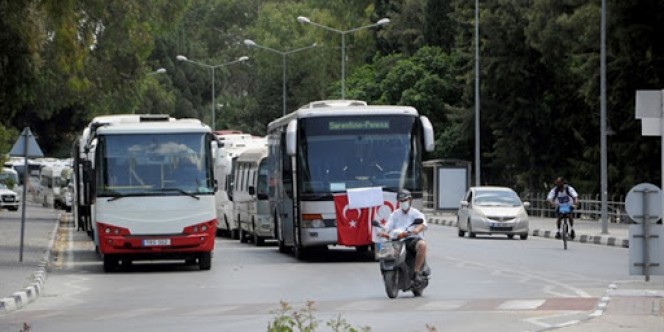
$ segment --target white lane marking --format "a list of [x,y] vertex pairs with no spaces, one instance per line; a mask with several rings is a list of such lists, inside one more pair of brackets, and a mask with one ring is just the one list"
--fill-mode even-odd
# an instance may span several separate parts
[[455,301],[432,301],[426,304],[419,306],[414,310],[423,311],[441,311],[452,310],[457,309],[467,304],[469,301]]
[[502,310],[532,310],[537,308],[546,302],[543,300],[508,300],[499,305],[497,309]]

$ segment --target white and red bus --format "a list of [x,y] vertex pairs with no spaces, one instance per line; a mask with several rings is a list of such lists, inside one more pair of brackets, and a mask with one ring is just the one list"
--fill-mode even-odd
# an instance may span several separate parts
[[[268,125],[270,210],[281,252],[292,252],[299,259],[315,249],[328,248],[329,244],[354,247],[359,251],[366,251],[373,243],[369,219],[385,219],[396,206],[396,193],[403,187],[413,193],[415,207],[422,208],[422,159],[425,151],[432,151],[434,147],[434,135],[431,123],[425,116],[420,116],[415,108],[406,106],[371,106],[362,101],[344,100],[313,102],[293,112],[273,121]],[[360,202],[365,192],[373,194],[371,200],[378,203],[372,203],[363,208],[359,205],[349,204],[349,193],[359,193]]]
[[103,259],[104,271],[111,271],[138,260],[181,259],[190,264],[198,264],[201,270],[210,270],[214,246],[217,220],[215,206],[215,196],[216,186],[213,174],[214,155],[217,149],[217,143],[209,127],[194,119],[176,119],[165,116],[122,115],[93,120],[88,132],[83,157],[89,159],[84,173],[90,174],[83,179],[90,202],[89,216],[94,240]]

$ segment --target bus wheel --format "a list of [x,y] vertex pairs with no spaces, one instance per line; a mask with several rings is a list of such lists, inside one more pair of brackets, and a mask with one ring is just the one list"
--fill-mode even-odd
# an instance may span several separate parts
[[238,236],[241,243],[246,243],[248,242],[248,238],[246,230],[245,232],[241,225],[240,224],[239,234]]
[[255,245],[256,246],[260,246],[264,245],[265,241],[264,238],[263,238],[259,236],[255,233],[253,235],[253,241]]
[[280,235],[280,231],[281,231],[279,227],[280,225],[278,222],[277,217],[277,213],[275,210],[273,217],[273,221],[275,233],[274,234],[275,237],[278,241],[278,249],[280,253],[284,253],[284,254],[289,252],[289,248],[286,246],[284,241],[281,237]]
[[103,260],[103,264],[104,272],[108,272],[107,273],[116,271],[119,265],[119,260],[115,257],[112,255],[104,255]]
[[370,245],[364,245],[362,246],[356,246],[355,248],[358,253],[365,253],[369,251]]
[[204,253],[200,254],[199,259],[199,266],[200,270],[210,270],[211,268],[211,253],[207,252],[208,253]]
[[264,244],[264,238],[263,238],[257,234],[256,228],[255,221],[252,220],[253,236],[253,242],[255,246],[260,246]]
[[299,260],[303,260],[307,258],[308,250],[300,246],[296,243],[293,248],[293,253],[295,258]]

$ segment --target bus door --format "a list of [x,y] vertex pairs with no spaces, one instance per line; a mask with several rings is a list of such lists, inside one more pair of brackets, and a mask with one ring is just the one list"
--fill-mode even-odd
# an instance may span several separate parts
[[294,171],[292,161],[292,157],[288,155],[286,147],[286,136],[285,132],[282,132],[280,142],[280,158],[279,158],[281,173],[281,190],[282,196],[280,201],[281,225],[280,233],[285,244],[290,246],[295,244],[294,243],[295,224],[295,217],[297,216],[296,205],[294,202]]

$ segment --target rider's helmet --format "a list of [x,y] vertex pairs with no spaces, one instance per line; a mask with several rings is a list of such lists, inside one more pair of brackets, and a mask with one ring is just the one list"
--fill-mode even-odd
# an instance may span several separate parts
[[411,199],[412,197],[410,190],[402,189],[398,192],[397,196],[397,200],[400,201],[402,201],[407,199]]

